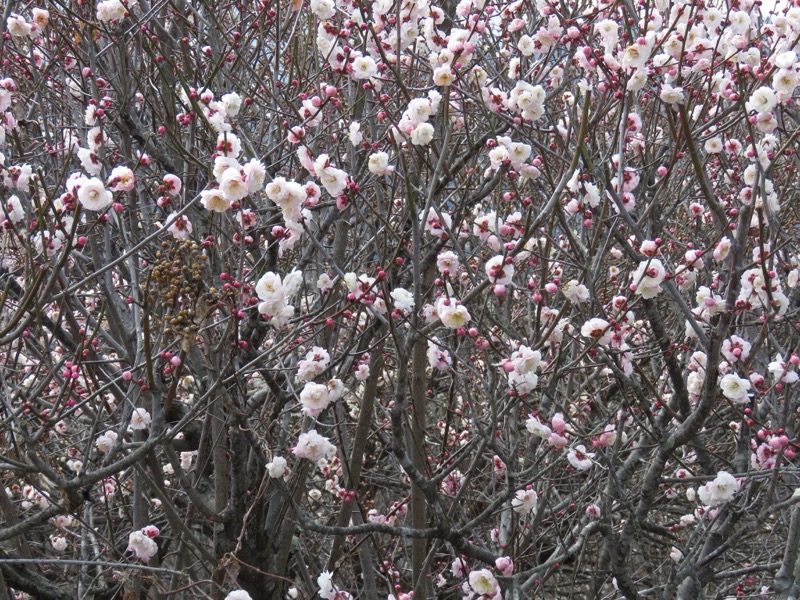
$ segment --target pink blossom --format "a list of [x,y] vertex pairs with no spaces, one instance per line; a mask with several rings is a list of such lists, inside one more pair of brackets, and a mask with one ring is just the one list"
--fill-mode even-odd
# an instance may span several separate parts
[[514,564],[511,558],[506,556],[496,558],[495,563],[495,567],[505,576],[512,576],[514,568]]
[[133,172],[130,168],[123,166],[117,166],[111,172],[107,184],[111,190],[116,192],[123,191],[130,191],[134,189],[135,185],[135,177]]
[[168,174],[164,176],[163,183],[165,190],[169,195],[173,196],[177,196],[180,194],[182,187],[182,183],[181,179],[177,176],[172,174]]
[[602,515],[600,507],[596,504],[591,504],[586,507],[586,514],[591,517],[598,518]]

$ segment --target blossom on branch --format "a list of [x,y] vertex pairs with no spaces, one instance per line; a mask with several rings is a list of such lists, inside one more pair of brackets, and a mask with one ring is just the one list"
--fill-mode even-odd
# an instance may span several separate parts
[[327,438],[317,433],[314,429],[300,434],[296,445],[292,451],[294,455],[300,458],[304,458],[315,462],[319,460],[335,453],[336,449]]
[[698,489],[698,496],[703,504],[714,507],[731,501],[740,488],[739,482],[729,473],[725,471],[719,471],[715,479],[708,483]]

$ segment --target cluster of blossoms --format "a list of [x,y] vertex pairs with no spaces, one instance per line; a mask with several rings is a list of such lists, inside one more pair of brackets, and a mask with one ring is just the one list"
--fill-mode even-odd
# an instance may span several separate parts
[[159,529],[152,524],[138,531],[134,531],[130,533],[128,541],[128,546],[127,550],[135,553],[137,558],[146,564],[158,551],[158,544],[152,539],[156,537],[160,534]]
[[453,364],[453,360],[449,352],[441,346],[440,340],[435,336],[430,340],[428,341],[426,354],[428,362],[432,367],[442,371],[446,371],[450,369],[451,365]]
[[279,328],[285,326],[294,315],[294,307],[288,302],[300,289],[303,283],[303,277],[300,271],[294,270],[282,278],[277,274],[270,272],[265,273],[256,283],[255,290],[258,297],[261,301],[258,306],[259,313],[271,319],[272,325]]
[[31,16],[28,21],[24,16],[13,13],[6,18],[6,31],[12,36],[19,38],[28,38],[35,39],[41,36],[49,24],[50,14],[48,10],[35,7],[31,11]]
[[513,510],[524,515],[533,514],[536,512],[538,505],[538,495],[535,490],[530,489],[516,491],[515,497],[512,501],[512,506]]
[[[17,90],[17,86],[13,78],[5,77],[0,80],[0,147],[5,144],[7,133],[14,131],[18,126],[17,121],[11,109],[12,105],[13,95]],[[28,164],[14,165],[7,165],[5,155],[0,151],[0,174],[3,184],[7,189],[27,193],[35,177],[32,167]],[[26,212],[19,195],[13,194],[0,201],[0,222],[20,223],[26,217]]]
[[127,0],[123,2],[123,0],[103,0],[97,4],[97,11],[96,16],[99,21],[106,23],[110,23],[120,21],[127,17],[130,13],[130,10],[138,4],[137,0]]
[[542,357],[540,352],[532,349],[524,345],[520,345],[520,347],[512,353],[509,359],[503,361],[502,365],[503,369],[508,375],[509,385],[516,391],[521,394],[527,394],[534,390],[538,383],[538,377],[536,373],[541,364]]
[[[499,600],[502,596],[500,585],[496,577],[489,568],[469,570],[465,559],[460,557],[452,562],[451,569],[454,576],[459,579],[466,579],[461,586],[464,600],[483,599],[488,600],[492,599]],[[509,576],[513,574],[514,568],[514,562],[510,557],[502,556],[496,559],[494,567],[502,576]]]
[[284,219],[284,226],[276,226],[272,231],[272,235],[279,239],[279,248],[281,255],[293,247],[300,239],[303,233],[303,221],[312,221],[312,214],[308,207],[312,207],[318,202],[320,195],[320,190],[316,183],[310,182],[302,185],[295,181],[288,181],[282,177],[276,177],[266,187],[266,193],[268,197],[282,212]]
[[438,111],[441,101],[441,95],[435,91],[430,91],[426,97],[416,98],[409,102],[408,108],[404,111],[397,125],[390,133],[397,144],[409,139],[413,146],[427,146],[433,139],[435,131],[433,126],[429,121]]
[[308,381],[321,374],[328,368],[331,362],[331,358],[329,352],[321,347],[315,346],[307,353],[305,359],[298,361],[297,369],[296,381],[300,383]]
[[436,304],[436,315],[441,321],[442,325],[450,329],[463,329],[471,319],[468,308],[455,299],[442,297]]
[[[529,432],[545,441],[554,448],[559,449],[567,447],[570,443],[569,439],[570,431],[562,413],[555,413],[552,418],[550,426],[542,422],[536,414],[531,414],[526,423],[526,428]],[[592,466],[595,454],[588,452],[583,444],[577,444],[568,451],[566,455],[568,461],[573,468],[579,471],[589,470]],[[601,436],[592,440],[593,444],[598,447],[612,445],[616,440],[617,435],[613,424],[609,424]]]
[[487,144],[491,149],[488,156],[491,165],[486,172],[487,176],[505,167],[511,167],[524,178],[535,179],[541,175],[539,168],[541,161],[537,156],[531,163],[527,162],[532,155],[532,146],[521,142],[513,142],[509,136],[499,136],[496,140],[492,140]]
[[117,441],[118,435],[115,431],[109,430],[98,437],[95,441],[95,446],[99,452],[105,454],[111,451]]
[[216,147],[219,154],[215,157],[213,173],[217,187],[201,191],[201,202],[208,211],[223,213],[234,207],[239,208],[242,199],[263,189],[266,176],[264,165],[256,159],[251,160],[243,165],[239,163],[238,159],[241,153],[241,143],[238,137],[232,132],[222,131],[218,137]]

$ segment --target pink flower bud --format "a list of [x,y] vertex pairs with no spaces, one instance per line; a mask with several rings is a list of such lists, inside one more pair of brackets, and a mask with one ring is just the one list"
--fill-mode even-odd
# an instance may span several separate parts
[[511,558],[507,557],[500,557],[496,559],[495,564],[497,570],[501,572],[505,576],[509,576],[513,574],[514,564]]
[[554,430],[559,434],[564,432],[566,428],[566,424],[563,418],[562,413],[556,413],[553,417],[551,421]]

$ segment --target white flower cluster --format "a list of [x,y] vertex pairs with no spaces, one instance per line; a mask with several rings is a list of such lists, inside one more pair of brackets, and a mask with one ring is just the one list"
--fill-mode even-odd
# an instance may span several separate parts
[[538,505],[538,495],[534,489],[526,489],[524,490],[520,490],[515,493],[515,497],[512,501],[512,507],[514,511],[524,515],[535,513]]
[[98,437],[95,441],[95,446],[99,452],[105,454],[111,451],[118,438],[118,434],[114,430],[109,430]]
[[6,24],[6,30],[12,37],[21,38],[27,37],[33,39],[39,38],[49,23],[50,14],[49,11],[39,8],[33,8],[30,22],[20,15],[13,12],[7,19]]
[[541,363],[541,353],[537,350],[533,350],[529,347],[521,344],[520,347],[511,354],[510,358],[502,362],[503,370],[507,373],[509,384],[517,393],[524,395],[529,393],[537,387],[538,383],[538,376],[536,373]]
[[228,211],[234,203],[263,189],[266,176],[265,166],[258,159],[252,159],[243,165],[238,161],[241,151],[241,143],[238,136],[228,131],[222,131],[218,136],[216,148],[219,154],[215,159],[213,171],[216,187],[201,192],[201,202],[206,210],[222,213]]
[[279,234],[279,246],[281,254],[295,245],[302,235],[303,231],[302,221],[306,220],[310,221],[313,217],[306,206],[313,206],[319,200],[320,190],[316,183],[312,182],[302,185],[295,181],[289,181],[282,177],[275,177],[265,188],[268,198],[281,209],[286,226],[280,230],[273,229],[273,235]]
[[760,266],[747,270],[743,273],[741,287],[737,302],[751,309],[760,308],[767,313],[782,316],[789,310],[789,297],[784,293],[780,279],[776,275],[767,281],[764,277],[764,271]]
[[428,341],[427,358],[429,363],[432,367],[442,371],[446,371],[449,370],[452,364],[452,358],[449,352],[440,345],[440,340],[434,336]]
[[294,315],[294,307],[288,302],[299,290],[303,282],[302,272],[294,270],[282,278],[277,274],[271,271],[264,274],[256,284],[255,291],[261,301],[258,306],[259,313],[271,319],[271,324],[278,328],[285,327]]
[[106,22],[120,21],[125,18],[133,7],[137,5],[137,0],[103,0],[97,4],[97,9],[96,16],[99,21]]
[[546,97],[546,93],[544,89],[541,85],[532,85],[519,79],[509,94],[508,103],[508,109],[513,112],[520,114],[523,119],[531,121],[535,121],[544,115],[544,104]]
[[399,144],[407,135],[413,145],[420,146],[425,146],[431,142],[435,133],[433,125],[427,121],[437,112],[441,101],[441,95],[433,89],[427,97],[417,98],[410,101],[408,107],[403,113],[396,127],[392,127],[392,138]]
[[298,371],[296,377],[296,381],[300,383],[308,381],[324,372],[330,364],[331,360],[330,355],[326,349],[316,346],[307,353],[305,359],[298,361]]
[[138,531],[130,532],[127,550],[135,553],[137,558],[146,564],[158,551],[158,545],[152,538],[158,536],[158,529],[153,526],[149,526]]

